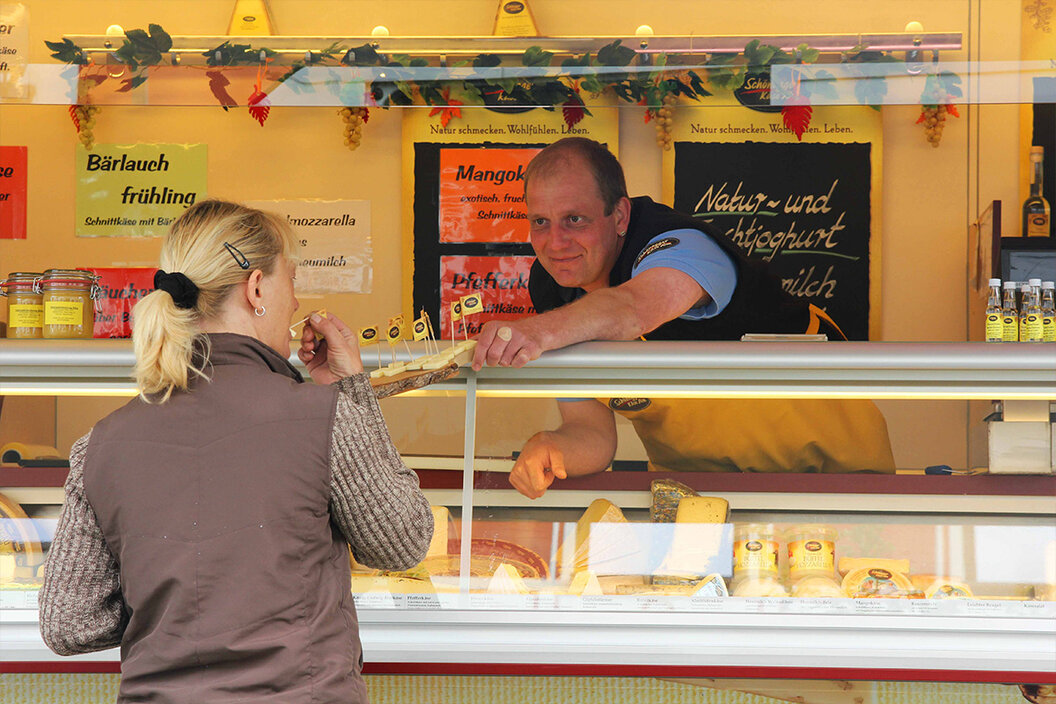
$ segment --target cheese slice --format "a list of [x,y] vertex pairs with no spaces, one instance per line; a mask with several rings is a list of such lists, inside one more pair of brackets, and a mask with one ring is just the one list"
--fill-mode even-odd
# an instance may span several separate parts
[[492,594],[529,594],[530,592],[517,569],[508,563],[503,562],[496,569],[488,585],[487,593]]
[[602,563],[605,559],[606,554],[615,553],[624,554],[625,550],[619,546],[598,545],[591,546],[590,537],[592,525],[596,523],[626,523],[626,519],[618,506],[605,499],[596,499],[589,506],[577,522],[573,534],[566,537],[559,554],[559,563],[563,569],[571,569],[573,573],[585,570],[593,563]]
[[449,522],[451,518],[449,510],[445,507],[441,506],[431,506],[434,524],[434,529],[432,538],[427,553],[426,557],[430,557],[448,554],[448,546]]
[[403,373],[405,370],[406,364],[402,362],[394,362],[382,369],[382,376],[388,377],[397,375]]
[[679,501],[676,512],[676,523],[728,523],[729,511],[729,503],[720,497],[696,496],[688,496]]
[[370,378],[374,379],[384,377],[384,368],[379,368],[371,371],[370,374]]
[[657,568],[651,581],[654,584],[674,584],[687,583],[696,584],[703,576],[717,568],[713,562],[723,549],[724,541],[731,529],[722,527],[728,521],[729,503],[720,497],[688,496],[678,502],[674,529],[669,549],[661,565]]

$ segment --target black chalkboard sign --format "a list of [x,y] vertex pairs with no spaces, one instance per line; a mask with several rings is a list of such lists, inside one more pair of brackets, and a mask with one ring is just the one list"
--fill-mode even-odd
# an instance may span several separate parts
[[781,278],[785,290],[822,308],[834,319],[850,340],[868,340],[870,327],[871,149],[870,143],[710,143],[676,142],[674,168],[674,209],[711,221],[749,256],[766,262],[770,271]]

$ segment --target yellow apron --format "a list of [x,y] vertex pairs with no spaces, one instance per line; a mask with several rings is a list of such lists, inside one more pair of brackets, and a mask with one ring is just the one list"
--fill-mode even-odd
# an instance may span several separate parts
[[865,471],[893,473],[895,468],[885,419],[874,403],[866,400],[810,399],[598,399],[631,421],[647,452],[652,470],[669,471],[750,472],[822,472],[831,473]]

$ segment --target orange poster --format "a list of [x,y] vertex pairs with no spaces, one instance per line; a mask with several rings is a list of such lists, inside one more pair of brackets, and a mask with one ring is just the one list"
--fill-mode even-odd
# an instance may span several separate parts
[[26,239],[27,195],[27,146],[0,146],[0,239]]
[[540,148],[527,147],[523,148],[440,148],[440,241],[446,243],[475,242],[528,242],[528,229],[524,206],[524,169]]
[[528,291],[528,277],[535,256],[456,256],[440,256],[440,329],[436,331],[440,338],[449,340],[452,334],[450,304],[468,294],[475,293],[481,294],[484,312],[463,319],[454,325],[454,336],[461,339],[466,332],[471,337],[478,334],[482,325],[490,320],[515,320],[535,313]]

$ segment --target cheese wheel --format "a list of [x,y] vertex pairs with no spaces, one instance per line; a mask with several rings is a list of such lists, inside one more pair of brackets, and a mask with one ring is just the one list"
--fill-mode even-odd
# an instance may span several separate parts
[[910,572],[910,564],[908,559],[866,558],[841,557],[838,562],[838,570],[841,576],[844,576],[851,572],[865,568],[880,568],[906,575]]
[[849,573],[844,577],[841,587],[847,596],[853,598],[907,598],[912,594],[917,592],[912,583],[903,573],[891,570],[881,566],[859,568]]
[[37,571],[44,561],[44,555],[39,536],[32,521],[17,503],[0,493],[0,554],[13,556],[12,576],[16,579],[24,579],[31,580],[37,577]]

